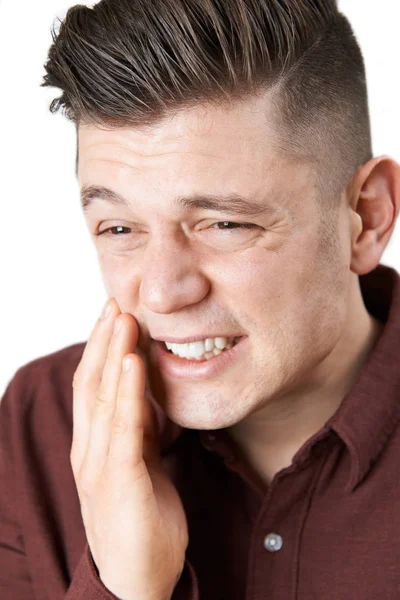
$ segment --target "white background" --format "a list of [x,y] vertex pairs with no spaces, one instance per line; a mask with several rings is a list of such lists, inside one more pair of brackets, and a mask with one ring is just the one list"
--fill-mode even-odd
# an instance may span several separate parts
[[[0,152],[1,156],[0,253],[0,395],[18,367],[33,359],[72,344],[86,340],[106,298],[95,254],[79,205],[79,192],[74,173],[75,147],[75,133],[72,124],[60,115],[54,116],[48,112],[48,104],[59,90],[40,88],[44,62],[51,42],[50,27],[55,17],[63,18],[68,7],[77,2],[62,0],[0,0]],[[400,162],[400,129],[399,125],[400,89],[399,80],[400,38],[398,28],[400,17],[400,0],[339,0],[339,6],[349,18],[360,42],[366,62],[375,155],[388,154]],[[400,226],[399,224],[381,261],[400,270]]]

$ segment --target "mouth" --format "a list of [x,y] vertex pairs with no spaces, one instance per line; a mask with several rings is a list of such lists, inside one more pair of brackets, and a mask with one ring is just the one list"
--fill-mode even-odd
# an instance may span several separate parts
[[204,340],[182,344],[163,342],[162,343],[168,353],[188,361],[198,361],[198,362],[210,360],[235,346],[243,336],[237,336],[232,338],[223,337],[213,338],[208,338]]
[[[152,344],[152,356],[155,365],[157,365],[164,374],[175,379],[200,380],[209,379],[222,374],[225,370],[230,368],[236,361],[242,359],[246,354],[248,336],[241,336],[233,338],[226,338],[226,341],[223,345],[223,339],[211,350],[206,350],[200,346],[196,346],[197,342],[191,342],[188,344],[167,344],[173,348],[168,348],[165,342],[154,340]],[[197,356],[191,356],[192,352],[197,353]],[[189,348],[182,348],[182,346],[189,346]],[[210,343],[206,347],[212,347]],[[191,348],[191,344],[195,345]],[[218,345],[224,347],[219,348]],[[184,355],[186,349],[186,357]],[[182,356],[177,353],[180,352]]]

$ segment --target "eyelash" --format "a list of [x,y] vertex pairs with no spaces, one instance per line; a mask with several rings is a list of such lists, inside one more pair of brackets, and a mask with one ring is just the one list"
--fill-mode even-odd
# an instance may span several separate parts
[[[213,224],[213,225],[226,224],[228,223],[236,226],[233,228],[221,228],[223,229],[218,228],[218,230],[223,231],[232,231],[235,229],[253,229],[258,226],[254,224],[240,223],[228,221],[221,221]],[[99,232],[95,235],[100,236],[104,234],[108,234],[112,236],[127,235],[122,233],[116,234],[112,233],[111,234],[112,230],[121,229],[125,229],[130,230],[131,228],[123,226],[114,226]]]

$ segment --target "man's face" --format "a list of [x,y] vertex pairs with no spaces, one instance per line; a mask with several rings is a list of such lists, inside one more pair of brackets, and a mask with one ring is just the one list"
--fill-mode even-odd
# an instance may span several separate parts
[[[265,99],[258,97],[231,107],[203,107],[180,112],[149,130],[130,128],[106,131],[92,126],[81,126],[79,130],[79,182],[81,186],[105,186],[125,198],[128,205],[112,204],[104,200],[93,200],[86,212],[87,223],[95,243],[107,292],[117,300],[122,311],[134,315],[140,327],[139,345],[146,355],[149,381],[154,397],[173,421],[188,428],[213,429],[231,426],[284,395],[305,387],[342,336],[347,314],[350,254],[350,239],[345,202],[334,214],[333,232],[322,226],[317,194],[310,166],[285,160],[275,152]],[[242,337],[239,350],[214,373],[202,378],[178,378],[161,369],[153,354],[156,344],[149,338],[213,337],[220,334]],[[229,208],[180,207],[175,203],[178,197],[224,197],[239,196],[259,205],[259,215],[234,214]],[[231,223],[244,223],[252,227],[237,227]]]

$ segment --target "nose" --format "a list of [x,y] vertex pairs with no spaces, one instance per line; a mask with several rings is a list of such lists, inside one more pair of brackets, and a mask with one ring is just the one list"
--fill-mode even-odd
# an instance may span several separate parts
[[208,294],[210,284],[201,270],[199,256],[185,239],[172,239],[168,236],[168,239],[151,240],[146,247],[142,264],[140,289],[139,296],[141,304],[154,313],[172,313],[180,309],[199,302]]

